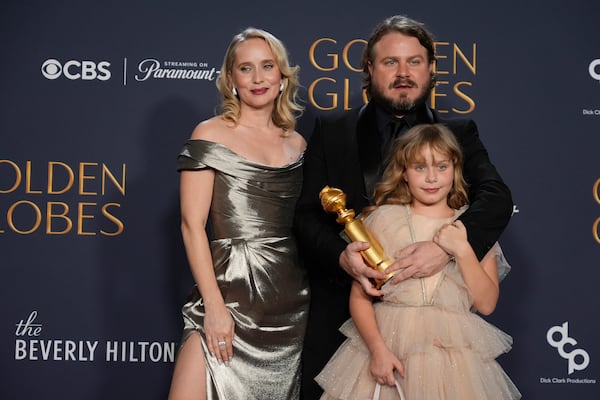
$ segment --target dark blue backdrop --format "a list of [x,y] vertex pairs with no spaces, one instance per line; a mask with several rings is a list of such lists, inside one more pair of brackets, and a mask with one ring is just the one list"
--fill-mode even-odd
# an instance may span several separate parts
[[0,7],[0,188],[0,397],[4,399],[56,398],[69,399],[164,399],[168,390],[174,352],[181,330],[180,308],[192,284],[179,234],[176,155],[197,122],[212,115],[217,100],[214,77],[231,36],[249,25],[267,29],[285,41],[293,62],[299,64],[307,110],[298,127],[308,137],[316,112],[338,112],[361,104],[359,62],[362,43],[376,23],[388,15],[403,13],[426,22],[438,39],[440,85],[436,88],[435,108],[450,115],[474,117],[494,162],[513,191],[516,212],[501,241],[513,270],[502,284],[499,308],[489,319],[514,337],[514,349],[499,360],[527,399],[598,399],[600,324],[597,319],[600,254],[600,170],[598,166],[600,114],[600,4],[594,1],[496,2],[437,1],[370,6],[355,0],[337,6],[311,0],[292,6],[273,1],[261,6],[244,2],[213,3],[185,1],[24,2],[4,1]]

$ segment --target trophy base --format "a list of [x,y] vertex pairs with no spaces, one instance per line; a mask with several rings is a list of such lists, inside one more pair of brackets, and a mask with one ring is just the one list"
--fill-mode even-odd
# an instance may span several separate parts
[[385,284],[391,280],[397,271],[392,273],[391,273],[383,280],[374,279],[371,281],[373,281],[376,288],[376,289],[380,290]]

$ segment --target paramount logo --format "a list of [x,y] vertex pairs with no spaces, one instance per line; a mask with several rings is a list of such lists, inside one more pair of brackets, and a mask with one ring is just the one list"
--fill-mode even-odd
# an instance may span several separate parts
[[139,62],[135,76],[136,81],[141,82],[151,79],[167,79],[190,80],[199,80],[214,81],[219,71],[214,67],[209,67],[207,63],[185,62],[177,62],[169,61],[161,63],[159,60],[149,58]]

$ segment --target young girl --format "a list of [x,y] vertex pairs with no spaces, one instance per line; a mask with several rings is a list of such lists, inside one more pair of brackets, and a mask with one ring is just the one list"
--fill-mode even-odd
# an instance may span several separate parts
[[381,182],[375,186],[375,206],[365,210],[365,224],[381,244],[387,255],[393,258],[396,251],[414,242],[432,240],[453,257],[442,271],[429,277],[407,280],[395,285],[383,285],[383,298],[376,302],[364,293],[359,283],[353,282],[350,298],[351,319],[339,329],[348,337],[316,379],[325,391],[321,399],[398,399],[401,391],[407,400],[456,400],[517,399],[522,396],[494,359],[511,348],[512,338],[486,322],[471,310],[487,315],[495,309],[499,293],[498,275],[496,258],[502,254],[497,243],[480,263],[468,242],[465,226],[456,218],[466,209],[467,193],[461,170],[462,158],[460,148],[451,132],[441,124],[415,126],[397,140]]

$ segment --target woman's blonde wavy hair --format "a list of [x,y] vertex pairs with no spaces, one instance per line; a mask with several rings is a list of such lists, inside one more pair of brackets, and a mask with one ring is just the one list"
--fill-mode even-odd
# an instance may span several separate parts
[[276,98],[272,116],[273,123],[284,130],[285,134],[295,129],[296,119],[302,114],[304,107],[299,104],[298,99],[299,82],[298,77],[299,66],[290,66],[287,52],[282,42],[270,33],[260,29],[250,27],[234,36],[225,54],[223,63],[216,84],[221,97],[221,104],[219,108],[219,112],[222,118],[237,125],[240,117],[240,100],[233,93],[228,77],[232,73],[237,49],[242,42],[254,38],[263,39],[267,44],[275,57],[275,61],[281,72],[284,83],[283,91]]
[[[454,167],[454,180],[452,188],[448,195],[448,205],[456,210],[468,203],[467,185],[464,179],[462,169],[463,158],[461,149],[454,135],[448,128],[441,124],[421,124],[412,128],[395,140],[387,165],[380,182],[375,185],[374,192],[374,199],[376,206],[387,204],[408,204],[412,203],[412,196],[407,183],[404,178],[408,165],[421,160],[422,149],[429,147],[448,157]],[[369,212],[376,207],[370,207]]]

